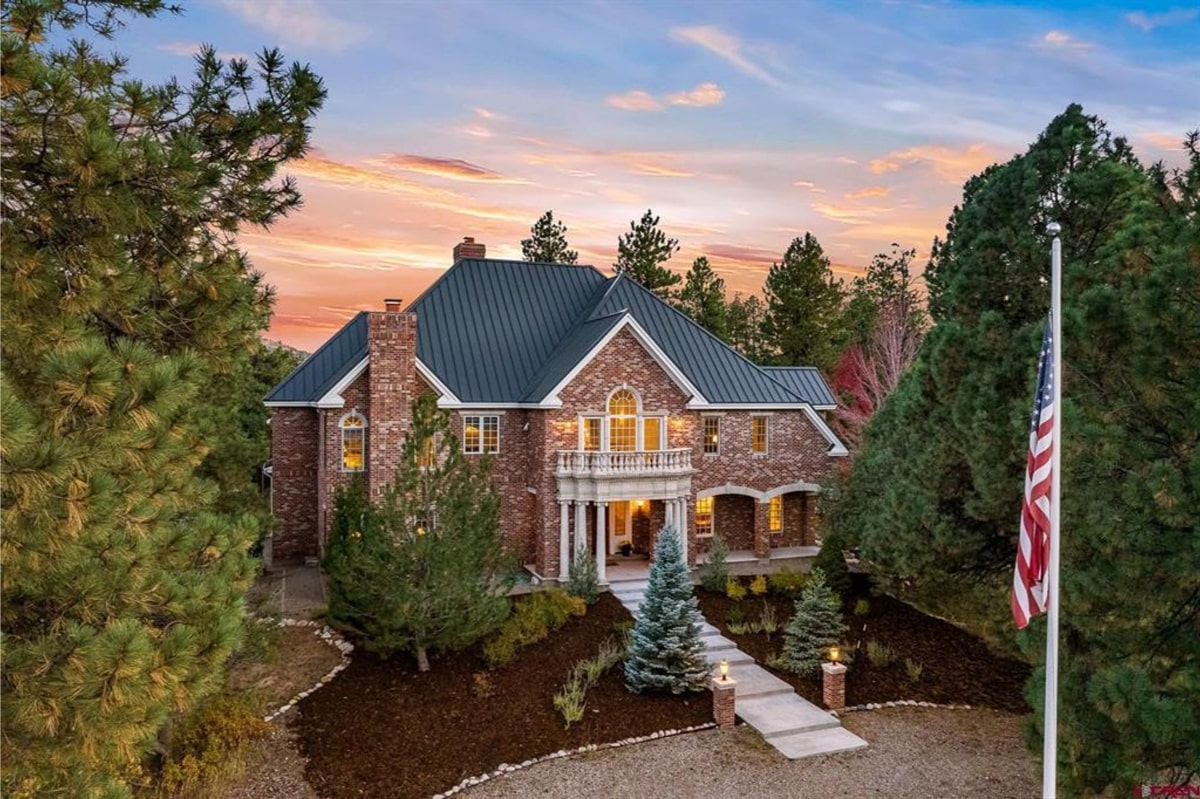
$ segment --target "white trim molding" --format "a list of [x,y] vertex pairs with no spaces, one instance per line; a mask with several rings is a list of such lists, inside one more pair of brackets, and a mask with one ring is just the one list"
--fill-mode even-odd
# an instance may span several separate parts
[[369,364],[369,358],[364,358],[358,363],[315,403],[315,408],[336,409],[344,407],[345,403],[342,394],[351,384],[363,374]]

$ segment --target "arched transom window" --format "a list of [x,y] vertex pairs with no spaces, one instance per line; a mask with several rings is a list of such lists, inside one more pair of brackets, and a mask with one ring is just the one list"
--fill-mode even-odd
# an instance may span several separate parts
[[634,451],[637,447],[638,399],[634,393],[627,389],[619,389],[610,396],[608,406],[609,428],[609,451]]
[[636,392],[623,386],[613,391],[608,397],[603,415],[581,417],[580,445],[582,449],[593,451],[604,449],[615,452],[628,451],[658,451],[665,447],[666,415],[661,412],[646,412]]
[[343,471],[360,471],[364,470],[365,438],[365,432],[366,420],[355,411],[343,417],[340,423],[341,437],[342,467]]

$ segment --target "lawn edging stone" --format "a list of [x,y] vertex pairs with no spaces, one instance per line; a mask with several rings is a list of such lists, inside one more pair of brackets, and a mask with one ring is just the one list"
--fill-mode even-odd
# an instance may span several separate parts
[[614,749],[660,739],[717,728],[716,722],[709,722],[704,724],[691,726],[687,728],[655,732],[648,735],[633,737],[610,743],[585,745],[574,749],[562,750],[546,755],[530,759],[518,764],[502,764],[490,772],[467,778],[445,791],[434,795],[431,799],[446,799],[468,788],[487,782],[492,779],[523,770],[543,762],[609,749]]
[[331,682],[341,672],[349,666],[350,655],[354,650],[354,645],[342,637],[339,633],[320,621],[283,617],[276,622],[278,627],[312,628],[315,635],[325,643],[337,649],[340,656],[340,662],[311,687],[298,693],[282,706],[264,716],[262,721],[269,723],[295,708],[298,703]]
[[917,707],[933,709],[964,710],[971,710],[975,708],[968,704],[942,704],[924,701],[910,700],[894,700],[886,702],[862,704],[843,708],[838,711],[829,710],[830,715],[838,716],[845,713],[869,711],[900,707]]

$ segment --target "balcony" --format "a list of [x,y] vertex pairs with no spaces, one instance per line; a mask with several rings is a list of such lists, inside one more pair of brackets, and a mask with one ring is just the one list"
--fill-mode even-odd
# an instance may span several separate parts
[[653,477],[690,475],[693,471],[691,461],[692,449],[674,449],[657,451],[558,451],[557,477]]

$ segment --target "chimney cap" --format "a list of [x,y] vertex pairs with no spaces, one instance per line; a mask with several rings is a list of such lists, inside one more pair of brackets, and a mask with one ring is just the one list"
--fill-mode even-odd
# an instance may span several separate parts
[[474,237],[468,236],[464,236],[463,241],[463,243],[474,243],[475,241]]
[[397,312],[400,310],[403,300],[398,298],[389,298],[384,300],[385,310],[391,312]]

